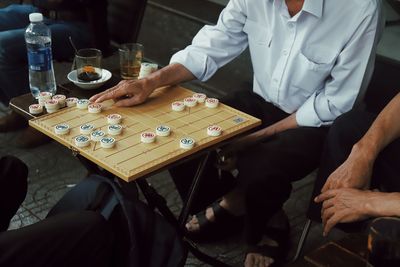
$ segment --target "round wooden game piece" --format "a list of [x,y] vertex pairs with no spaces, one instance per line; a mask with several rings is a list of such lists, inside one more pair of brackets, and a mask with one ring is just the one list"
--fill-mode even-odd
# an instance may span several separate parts
[[95,128],[94,125],[87,123],[80,126],[80,133],[83,134],[90,134],[94,129]]
[[65,100],[67,107],[71,107],[76,106],[76,104],[78,100],[79,99],[75,97],[72,97],[68,98]]
[[154,142],[156,138],[156,134],[153,132],[143,132],[141,135],[141,142],[144,143],[152,143]]
[[52,96],[53,95],[49,92],[40,92],[39,95],[38,99],[41,100],[50,100]]
[[108,134],[113,135],[117,135],[121,134],[122,130],[122,126],[118,124],[112,124],[114,125],[109,125],[108,128]]
[[180,101],[176,101],[171,104],[173,112],[174,111],[183,111],[185,109],[185,105],[184,102]]
[[195,143],[194,139],[193,139],[189,137],[185,137],[180,139],[180,147],[184,149],[189,149],[193,148],[193,147]]
[[91,103],[93,104],[89,104],[88,107],[88,112],[91,113],[100,113],[102,109],[102,105],[98,103]]
[[198,103],[204,103],[207,97],[205,94],[201,93],[197,93],[193,95],[193,99],[194,97]]
[[69,133],[70,127],[68,124],[62,123],[64,124],[59,124],[54,127],[54,130],[57,135],[64,135]]
[[38,114],[42,113],[43,111],[43,106],[42,106],[38,104],[33,104],[29,106],[29,111],[30,113],[35,115]]
[[113,148],[116,142],[115,138],[111,137],[103,137],[102,139],[101,137],[100,144],[102,148],[103,148],[110,149],[108,148]]
[[101,140],[101,138],[105,137],[105,132],[101,130],[96,130],[92,132],[91,131],[90,137],[91,135],[91,140],[96,141],[96,142]]
[[122,118],[122,116],[118,114],[111,114],[107,116],[107,120],[108,124],[119,124],[121,122]]
[[76,107],[79,109],[87,109],[90,102],[88,99],[79,99],[76,104]]
[[219,101],[218,99],[214,98],[207,98],[205,101],[205,106],[209,108],[214,108],[218,107]]
[[60,108],[66,107],[65,106],[65,104],[66,96],[61,94],[57,94],[59,95],[54,95],[52,98],[53,100],[57,100]]
[[56,100],[48,99],[50,100],[46,100],[45,103],[46,110],[57,110],[59,108],[58,103],[58,101]]
[[213,137],[219,136],[221,135],[222,129],[222,128],[216,125],[212,125],[212,126],[207,127],[207,134],[210,136],[215,136]]
[[159,126],[158,125],[156,129],[156,133],[158,136],[162,136],[165,137],[170,135],[171,128],[168,126],[164,125],[160,125]]
[[185,98],[184,101],[185,106],[190,107],[192,107],[196,106],[197,102],[197,100],[196,99],[192,97],[187,97],[189,98]]
[[76,146],[79,147],[85,147],[89,145],[90,144],[90,140],[89,137],[88,137],[84,135],[80,135],[74,138]]

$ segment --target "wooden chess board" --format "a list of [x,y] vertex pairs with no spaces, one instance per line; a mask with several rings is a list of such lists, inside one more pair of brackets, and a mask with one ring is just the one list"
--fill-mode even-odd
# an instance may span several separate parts
[[[44,115],[29,121],[30,125],[62,144],[79,153],[86,158],[126,181],[132,181],[140,177],[205,148],[216,144],[222,141],[260,125],[260,120],[230,107],[220,103],[218,107],[213,109],[205,107],[204,103],[200,103],[191,108],[186,107],[184,111],[179,112],[171,110],[171,103],[193,95],[193,92],[179,86],[162,88],[155,91],[144,104],[127,108],[118,108],[111,106],[104,109],[101,113],[95,114],[90,113],[86,110],[81,110],[75,107],[64,108],[55,113]],[[115,113],[120,114],[123,118],[121,124],[124,128],[121,135],[114,136],[116,143],[115,147],[110,149],[102,148],[98,142],[91,141],[89,146],[79,149],[74,142],[74,138],[80,134],[79,126],[85,123],[90,123],[107,133],[107,121],[106,116]],[[149,144],[141,143],[140,134],[146,131],[154,131],[158,125],[167,125],[172,129],[169,137],[157,137],[155,142]],[[71,129],[68,135],[55,135],[54,126],[61,123],[67,123]],[[179,142],[182,137],[192,137],[196,143],[192,149],[181,149]],[[222,134],[217,137],[211,137],[207,135],[207,127],[211,125],[219,125],[222,129]]]

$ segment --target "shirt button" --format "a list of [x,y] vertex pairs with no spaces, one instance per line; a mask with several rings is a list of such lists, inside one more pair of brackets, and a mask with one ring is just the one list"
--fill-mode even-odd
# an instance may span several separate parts
[[283,54],[284,56],[288,55],[288,51],[287,50],[283,50]]
[[291,29],[294,27],[293,23],[288,23],[288,28]]

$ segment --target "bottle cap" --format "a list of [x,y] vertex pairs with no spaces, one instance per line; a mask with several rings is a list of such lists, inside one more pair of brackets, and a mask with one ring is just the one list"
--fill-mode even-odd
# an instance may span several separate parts
[[43,15],[40,13],[31,13],[30,15],[29,13],[29,18],[30,22],[39,22],[43,21]]

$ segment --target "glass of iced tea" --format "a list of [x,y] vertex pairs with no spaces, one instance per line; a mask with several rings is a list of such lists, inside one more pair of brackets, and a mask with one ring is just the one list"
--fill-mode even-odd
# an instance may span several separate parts
[[124,79],[137,79],[140,71],[140,69],[144,54],[144,48],[142,44],[136,43],[128,43],[122,44],[119,49],[120,63],[121,77]]
[[374,220],[371,224],[369,228],[368,241],[368,260],[371,265],[375,267],[391,267],[400,266],[400,219],[392,217],[382,217]]
[[78,81],[83,82],[91,82],[100,79],[102,75],[101,65],[102,53],[100,50],[93,48],[87,48],[85,49],[81,49],[76,52],[74,63],[77,71],[77,75]]

